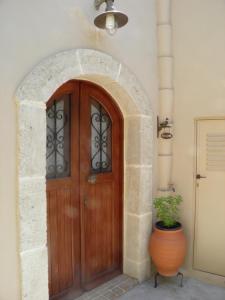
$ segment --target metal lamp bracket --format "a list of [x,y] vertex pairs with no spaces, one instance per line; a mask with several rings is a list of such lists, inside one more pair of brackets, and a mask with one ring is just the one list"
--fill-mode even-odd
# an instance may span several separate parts
[[[114,5],[114,0],[94,0],[94,5],[97,11],[103,3],[106,3],[105,11],[99,14],[95,17],[94,22],[95,26],[100,29],[105,29],[110,35],[114,35],[118,28],[120,28],[124,26],[128,23],[128,16],[124,13],[116,9]],[[107,22],[107,21],[111,23],[107,23]],[[113,28],[110,27],[114,26],[113,27]]]
[[162,130],[166,131],[161,134],[161,138],[166,139],[170,139],[174,136],[169,132],[166,132],[167,129],[169,131],[172,126],[171,123],[170,123],[168,118],[167,118],[162,122],[159,121],[159,117],[157,117],[157,136],[159,139],[160,133]]
[[108,5],[108,3],[112,5],[113,5],[114,1],[115,0],[95,0],[94,5],[97,11],[98,10],[99,10],[100,7],[105,1]]

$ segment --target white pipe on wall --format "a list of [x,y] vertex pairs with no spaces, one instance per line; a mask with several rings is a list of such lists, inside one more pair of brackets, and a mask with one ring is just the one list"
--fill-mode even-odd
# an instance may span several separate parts
[[172,56],[171,40],[172,38],[171,26],[167,24],[163,25],[158,25],[158,50],[159,56],[164,57],[168,56],[168,57]]
[[157,0],[157,15],[158,25],[169,24],[171,23],[171,0]]
[[170,182],[171,174],[171,163],[172,165],[171,155],[163,155],[161,154],[159,158],[159,170],[160,172],[159,185],[158,185],[160,193],[162,191],[168,192]]
[[168,118],[171,120],[173,116],[173,96],[174,98],[173,90],[171,89],[161,89],[159,92],[159,112],[160,118],[164,120],[167,118]]
[[172,74],[173,68],[173,58],[171,57],[165,57],[161,56],[160,58],[159,56],[159,83],[160,89],[171,89],[173,84],[173,78]]
[[[173,84],[173,66],[172,43],[172,35],[171,12],[171,0],[157,0],[157,7],[158,29],[158,50],[159,72],[159,121],[162,122],[167,118],[169,119],[169,123],[173,123],[173,101],[174,97]],[[171,189],[172,157],[173,159],[172,150],[172,139],[163,139],[159,134],[158,155],[158,161],[159,175],[158,190],[160,194],[169,193]]]

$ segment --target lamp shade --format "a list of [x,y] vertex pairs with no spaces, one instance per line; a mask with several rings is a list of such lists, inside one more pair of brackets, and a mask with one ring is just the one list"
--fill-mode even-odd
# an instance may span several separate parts
[[128,23],[128,16],[125,14],[119,11],[115,10],[109,10],[100,14],[95,18],[94,23],[97,27],[101,29],[105,29],[106,27],[106,23],[107,15],[114,15],[116,26],[117,24],[117,28],[120,28],[124,26]]

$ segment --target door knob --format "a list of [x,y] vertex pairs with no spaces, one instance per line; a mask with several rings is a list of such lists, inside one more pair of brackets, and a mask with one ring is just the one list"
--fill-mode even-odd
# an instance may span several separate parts
[[88,177],[88,183],[93,184],[97,183],[96,182],[96,175],[94,174],[90,175]]
[[207,178],[208,177],[202,176],[199,174],[197,174],[196,176],[196,180],[197,179]]

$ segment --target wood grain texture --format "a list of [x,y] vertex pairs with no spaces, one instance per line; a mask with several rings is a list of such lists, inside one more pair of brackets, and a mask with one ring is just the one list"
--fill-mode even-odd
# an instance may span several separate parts
[[[49,281],[50,299],[72,299],[79,295],[85,290],[91,289],[117,275],[122,272],[123,206],[123,120],[119,109],[112,98],[102,89],[93,84],[81,81],[69,81],[56,91],[49,101],[48,106],[65,94],[71,94],[71,176],[66,178],[47,180],[48,222]],[[88,178],[91,173],[91,120],[90,116],[91,104],[91,97],[101,104],[110,116],[112,123],[112,172],[97,174],[95,184],[88,183]]]

